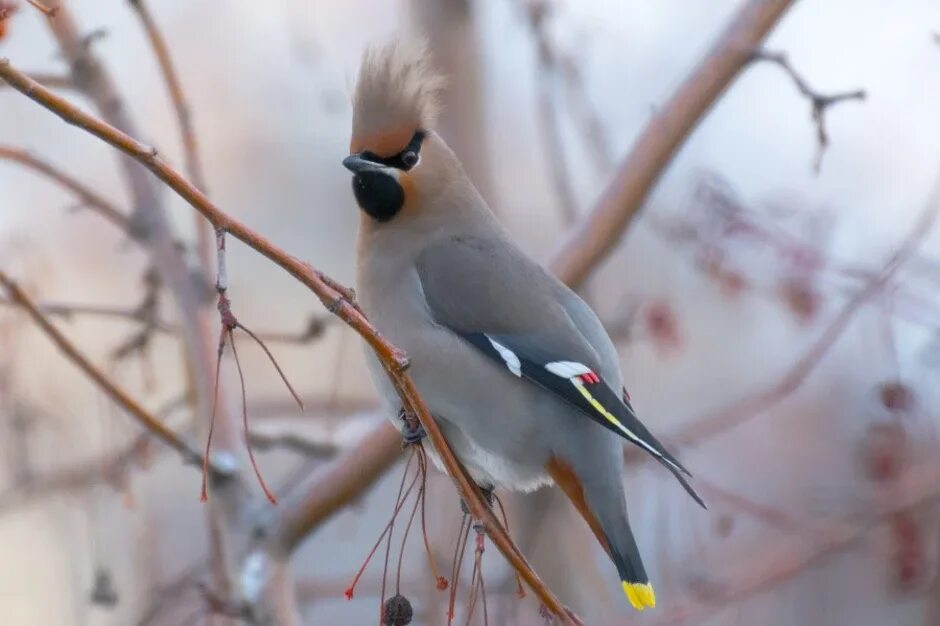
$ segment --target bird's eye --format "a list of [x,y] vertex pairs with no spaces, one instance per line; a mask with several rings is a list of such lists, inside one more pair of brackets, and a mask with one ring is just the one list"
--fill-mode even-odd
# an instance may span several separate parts
[[418,160],[418,154],[415,152],[410,150],[403,153],[401,157],[402,162],[405,166],[409,168],[413,167],[417,164]]

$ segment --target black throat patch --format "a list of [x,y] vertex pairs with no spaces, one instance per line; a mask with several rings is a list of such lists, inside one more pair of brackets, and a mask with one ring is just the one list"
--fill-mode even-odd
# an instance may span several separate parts
[[352,187],[357,203],[363,211],[379,222],[386,222],[392,219],[401,209],[404,203],[404,191],[399,183],[389,174],[378,171],[369,171],[356,174],[352,180]]
[[[354,175],[352,182],[353,190],[357,203],[363,211],[379,222],[388,222],[402,209],[405,199],[404,191],[393,171],[361,171]],[[402,151],[390,157],[380,157],[369,151],[358,153],[360,158],[393,170],[407,172],[417,165],[420,158],[420,151],[426,132],[419,129]]]

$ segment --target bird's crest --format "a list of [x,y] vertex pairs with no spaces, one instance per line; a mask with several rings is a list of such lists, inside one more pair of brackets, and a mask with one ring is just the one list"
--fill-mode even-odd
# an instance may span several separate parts
[[438,110],[438,96],[445,82],[432,68],[425,41],[393,40],[387,44],[371,47],[364,54],[353,100],[353,122],[351,152],[370,151],[381,157],[394,155],[406,146],[416,131],[429,129],[435,123]]

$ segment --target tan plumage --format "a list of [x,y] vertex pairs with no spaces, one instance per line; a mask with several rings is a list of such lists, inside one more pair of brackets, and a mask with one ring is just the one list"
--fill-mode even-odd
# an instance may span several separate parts
[[350,152],[357,152],[367,149],[380,156],[387,156],[401,150],[417,129],[433,127],[438,111],[438,95],[444,85],[444,79],[434,71],[429,58],[426,43],[420,40],[395,40],[380,46],[369,48],[364,55],[353,99],[353,126]]

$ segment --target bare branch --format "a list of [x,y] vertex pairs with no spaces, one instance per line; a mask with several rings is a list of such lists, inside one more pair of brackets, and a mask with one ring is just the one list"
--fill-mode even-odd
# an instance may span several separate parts
[[[137,14],[146,33],[157,60],[177,118],[184,154],[184,168],[192,183],[204,193],[208,193],[202,163],[199,157],[197,137],[193,126],[191,109],[175,68],[167,45],[144,0],[129,0],[130,4]],[[212,235],[210,225],[198,214],[196,218],[197,242],[197,251],[202,267],[207,269],[211,267]]]
[[829,108],[841,102],[854,100],[861,101],[866,98],[866,91],[861,89],[828,95],[821,94],[812,89],[805,80],[790,63],[786,54],[782,52],[774,52],[763,50],[759,50],[753,53],[752,60],[757,61],[764,61],[778,65],[790,76],[800,93],[810,102],[812,119],[816,127],[817,137],[817,150],[813,163],[813,169],[815,173],[819,173],[825,151],[829,144],[829,139],[825,125],[825,114]]
[[574,287],[580,286],[590,272],[616,245],[631,221],[640,211],[646,198],[675,154],[702,118],[751,58],[751,54],[790,6],[794,0],[748,0],[723,33],[705,58],[692,72],[641,133],[614,178],[605,190],[590,214],[583,218],[553,256],[550,266],[562,281]]
[[[77,317],[97,317],[109,319],[121,319],[131,322],[147,322],[139,306],[135,307],[57,302],[39,302],[35,305],[44,315],[60,317],[67,320]],[[304,327],[296,332],[274,331],[261,331],[253,333],[266,343],[306,345],[322,337],[326,327],[332,323],[333,318],[311,315]],[[153,321],[153,330],[165,334],[174,335],[181,333],[181,326],[174,322],[159,320]],[[12,301],[0,295],[0,305],[15,305]]]
[[304,437],[295,433],[264,433],[253,429],[248,436],[253,447],[259,450],[285,449],[315,459],[328,459],[334,457],[339,452],[339,447],[334,442],[317,440]]
[[748,554],[746,559],[727,568],[728,572],[714,580],[704,580],[700,586],[705,593],[695,593],[672,604],[656,623],[661,625],[696,623],[734,602],[738,602],[793,577],[826,556],[847,548],[860,539],[873,527],[895,512],[935,500],[940,494],[940,468],[932,461],[913,469],[897,486],[883,492],[876,492],[876,497],[859,510],[866,512],[840,523],[833,525],[820,532],[809,542],[804,536],[797,539],[790,538],[773,546],[759,555]]
[[46,161],[22,149],[0,145],[0,159],[10,160],[33,170],[47,177],[76,196],[81,205],[97,213],[126,233],[130,233],[130,220],[124,213],[108,200],[77,179],[66,174]]
[[880,293],[902,267],[913,255],[934,226],[940,207],[940,179],[939,177],[922,211],[911,230],[884,264],[880,272],[869,281],[839,312],[819,338],[780,380],[764,391],[745,398],[718,412],[690,423],[679,431],[674,441],[685,445],[703,442],[764,412],[792,393],[801,386],[835,342],[841,337],[856,314],[866,303]]
[[550,167],[550,177],[555,189],[563,224],[570,225],[578,218],[578,205],[574,192],[561,135],[560,122],[552,88],[557,74],[557,60],[554,51],[549,43],[545,24],[550,8],[546,1],[525,2],[524,8],[527,14],[528,25],[536,43],[539,122],[543,139],[546,143],[544,153]]
[[203,459],[201,454],[193,448],[178,435],[167,427],[98,368],[52,325],[14,280],[0,270],[0,282],[5,288],[12,299],[23,308],[40,328],[56,345],[65,356],[77,366],[114,401],[131,415],[146,429],[182,455],[187,463],[201,463]]
[[417,416],[473,516],[483,522],[492,541],[553,614],[567,624],[579,623],[537,576],[513,542],[450,447],[406,371],[409,361],[403,352],[383,338],[364,316],[360,310],[309,265],[290,255],[262,236],[218,208],[198,189],[159,157],[155,149],[142,143],[112,126],[84,112],[12,67],[8,59],[0,58],[0,76],[16,89],[71,124],[83,129],[135,159],[142,164],[211,222],[217,230],[231,234],[284,269],[317,295],[323,305],[354,329],[374,351],[396,389],[406,410]]
[[64,467],[42,475],[32,476],[20,481],[16,485],[0,494],[0,515],[8,509],[31,499],[89,487],[101,483],[116,483],[143,456],[151,438],[149,434],[140,436],[118,451],[109,455],[105,458],[82,462]]
[[51,18],[55,16],[58,11],[59,7],[57,6],[52,7],[48,7],[41,3],[37,0],[26,0],[29,4],[35,8],[40,11],[47,17]]
[[[72,78],[65,74],[56,74],[40,72],[29,72],[32,79],[49,88],[56,89],[65,89],[76,90],[77,86]],[[0,83],[0,89],[6,86]]]
[[401,457],[401,437],[389,422],[385,422],[368,434],[359,442],[342,453],[302,494],[283,509],[280,526],[280,541],[287,553],[293,551],[311,531],[350,501],[356,498]]

